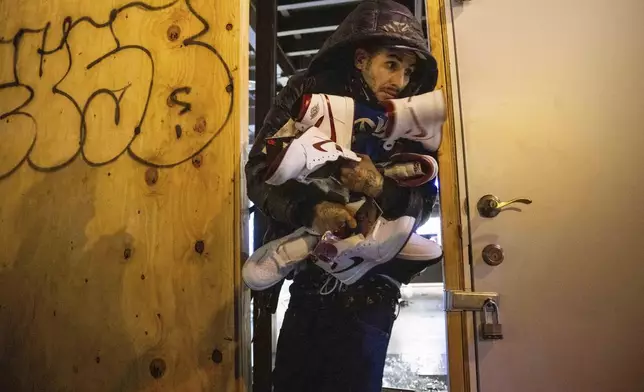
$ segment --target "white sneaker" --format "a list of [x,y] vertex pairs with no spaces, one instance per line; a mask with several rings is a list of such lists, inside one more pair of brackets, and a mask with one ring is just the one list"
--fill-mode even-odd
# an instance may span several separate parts
[[254,290],[264,290],[276,284],[289,274],[295,267],[300,262],[307,258],[314,247],[318,242],[319,236],[313,234],[306,228],[303,227],[288,235],[270,242],[257,249],[245,262],[242,269],[242,277],[248,287]]
[[441,258],[443,254],[443,250],[439,244],[431,240],[414,233],[411,236],[403,248],[396,257],[399,259],[413,261],[429,261]]
[[347,148],[343,148],[331,140],[318,127],[311,127],[297,138],[291,141],[271,163],[268,169],[266,183],[273,185],[280,185],[289,180],[294,179],[307,184],[307,176],[328,162],[335,161],[341,158],[358,162],[360,159],[354,152]]
[[394,258],[403,248],[411,236],[415,218],[404,216],[393,221],[389,221],[380,217],[371,231],[366,237],[361,234],[356,235],[338,241],[332,238],[328,233],[324,235],[312,253],[317,257],[315,264],[320,267],[343,283],[349,285],[355,282],[371,269]]
[[[318,253],[318,265],[329,272],[339,253],[339,248],[346,253],[349,248],[360,245],[365,239],[361,236],[354,236],[342,241],[337,247],[333,244],[337,241],[328,240],[329,233],[324,236],[328,239],[321,242],[318,235],[303,227],[288,235],[270,242],[256,250],[244,264],[242,271],[242,276],[247,286],[254,290],[260,291],[271,287],[286,277],[300,262],[304,260],[315,251]],[[428,261],[437,259],[442,256],[442,249],[437,243],[413,233],[402,249],[395,257],[401,260],[418,261]],[[360,270],[340,272],[339,266],[335,267],[336,273],[330,272],[333,276],[347,278],[345,282],[354,282],[376,265],[371,261],[366,264],[371,267],[364,271]]]
[[437,90],[431,92],[407,98],[393,99],[382,102],[386,109],[388,118],[386,127],[380,133],[374,133],[375,136],[385,139],[383,148],[391,151],[396,140],[402,138],[420,142],[428,151],[437,151],[440,145],[442,133],[442,126],[446,116],[446,106],[442,90]]
[[313,126],[319,128],[328,138],[344,148],[350,149],[352,141],[354,116],[354,99],[347,97],[322,94],[307,94],[303,96],[300,112],[296,121],[296,128],[301,131],[305,131]]

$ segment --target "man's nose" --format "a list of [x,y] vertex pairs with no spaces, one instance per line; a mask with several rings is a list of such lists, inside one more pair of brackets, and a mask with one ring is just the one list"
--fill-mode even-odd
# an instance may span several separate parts
[[405,72],[401,70],[402,71],[398,71],[393,74],[390,80],[391,84],[398,88],[399,89],[403,89],[405,85],[406,81],[406,77]]

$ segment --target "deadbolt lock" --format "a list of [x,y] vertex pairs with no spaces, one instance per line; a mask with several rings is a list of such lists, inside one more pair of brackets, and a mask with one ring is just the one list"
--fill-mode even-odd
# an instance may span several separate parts
[[490,244],[485,247],[482,252],[482,256],[485,263],[492,266],[497,266],[501,264],[504,260],[504,252],[502,247],[496,244]]

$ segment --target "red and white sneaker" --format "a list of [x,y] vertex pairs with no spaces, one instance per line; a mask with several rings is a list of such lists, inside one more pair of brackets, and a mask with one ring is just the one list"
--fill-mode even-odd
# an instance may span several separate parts
[[338,239],[328,232],[324,235],[312,253],[317,259],[314,263],[344,284],[349,285],[355,282],[376,266],[391,260],[402,251],[412,234],[415,218],[404,216],[393,221],[389,221],[380,217],[373,228],[365,238],[361,233],[344,239]]
[[442,126],[446,118],[446,106],[442,90],[438,90],[411,97],[388,100],[383,103],[387,113],[387,124],[382,131],[373,135],[384,139],[383,149],[391,150],[398,139],[402,138],[420,142],[428,151],[437,151],[440,145],[442,133]]
[[322,94],[307,94],[303,96],[300,111],[295,124],[296,128],[301,131],[305,131],[311,127],[317,127],[322,132],[331,140],[346,149],[350,149],[352,141],[354,117],[354,99],[347,97]]
[[273,185],[280,185],[292,179],[307,183],[307,176],[329,162],[345,159],[358,162],[361,159],[352,151],[339,145],[327,137],[327,135],[318,128],[314,126],[309,128],[297,138],[292,140],[271,162],[266,174],[266,183]]
[[378,166],[383,175],[394,180],[402,187],[417,187],[435,179],[438,173],[438,162],[432,156],[423,154],[411,153],[399,153],[391,156],[389,161]]

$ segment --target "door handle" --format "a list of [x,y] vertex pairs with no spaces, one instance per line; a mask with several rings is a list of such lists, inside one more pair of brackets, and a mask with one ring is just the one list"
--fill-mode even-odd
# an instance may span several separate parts
[[505,207],[512,204],[516,203],[520,203],[528,205],[532,203],[532,200],[525,198],[518,198],[503,202],[497,197],[493,195],[485,195],[478,201],[477,205],[477,209],[479,213],[482,217],[491,218],[496,217],[501,211]]

